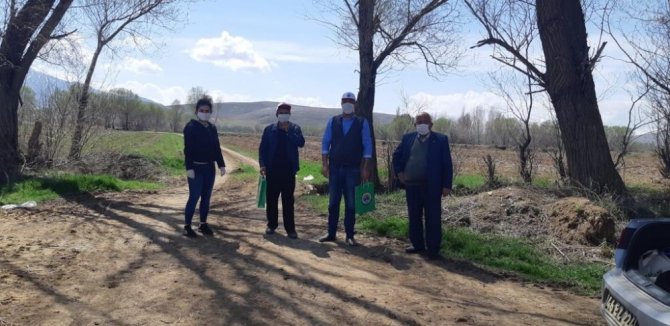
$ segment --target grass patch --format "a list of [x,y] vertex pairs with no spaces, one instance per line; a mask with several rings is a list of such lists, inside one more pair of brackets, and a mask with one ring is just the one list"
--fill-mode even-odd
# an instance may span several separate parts
[[228,144],[222,143],[222,147],[223,146],[231,150],[258,161],[258,152],[257,150],[253,150],[239,146]]
[[160,162],[163,169],[171,175],[184,175],[184,156],[183,152],[184,146],[182,135],[171,133],[143,132],[113,132],[102,137],[92,145],[92,149],[88,150],[88,153],[105,152],[117,152],[127,154],[133,154],[145,157]]
[[666,189],[637,184],[635,185],[629,185],[628,190],[635,199],[641,214],[646,217],[670,217],[670,191]]
[[231,176],[237,180],[250,182],[258,179],[259,174],[257,170],[256,170],[254,166],[248,164],[242,163],[238,168],[231,172]]
[[[322,164],[323,163],[319,162],[300,160],[300,169],[297,174],[297,180],[300,181],[315,185],[320,184],[326,184],[328,181],[328,179],[322,175]],[[303,181],[304,176],[305,177],[312,175],[315,179],[308,181]]]
[[441,251],[445,256],[473,261],[479,264],[501,270],[514,272],[526,279],[532,281],[568,286],[581,294],[595,295],[601,290],[602,276],[608,268],[601,264],[586,263],[576,264],[561,264],[539,251],[531,244],[519,239],[495,235],[480,234],[466,229],[455,228],[443,231],[443,246]]
[[469,189],[477,189],[482,187],[486,184],[486,180],[484,176],[478,175],[457,175],[453,183],[455,187],[461,187]]
[[537,187],[544,188],[549,188],[554,186],[554,181],[552,178],[546,177],[534,177],[532,181],[532,185]]
[[[580,264],[564,264],[556,261],[536,248],[533,244],[516,238],[495,235],[481,234],[464,228],[452,228],[443,230],[443,237],[441,253],[447,257],[471,261],[494,270],[512,272],[524,279],[529,281],[559,285],[568,287],[580,294],[591,295],[596,295],[600,290],[603,275],[607,267],[601,264],[586,263]],[[396,192],[376,195],[378,210],[359,217],[357,223],[359,229],[378,235],[406,240],[408,236],[408,221],[406,215],[404,192]],[[321,213],[327,212],[328,196],[310,195],[302,197],[312,208]],[[398,215],[401,210],[403,215]]]
[[129,189],[134,190],[150,190],[159,189],[160,185],[156,183],[137,181],[130,181],[122,180],[112,176],[102,175],[83,175],[61,174],[55,174],[44,177],[30,177],[6,186],[0,187],[0,204],[17,204],[32,200],[39,202],[54,199],[60,197],[88,192],[105,191],[121,191]]

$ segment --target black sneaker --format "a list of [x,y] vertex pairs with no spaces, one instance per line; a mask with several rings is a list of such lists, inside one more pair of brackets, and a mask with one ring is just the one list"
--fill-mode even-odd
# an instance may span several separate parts
[[406,253],[411,254],[415,254],[420,253],[425,251],[425,249],[421,248],[415,248],[414,246],[410,246],[405,249],[405,250]]
[[429,260],[440,260],[442,256],[441,256],[439,252],[426,252],[426,258]]
[[287,233],[287,236],[292,239],[297,239],[298,237],[297,233],[295,232],[289,232],[291,233]]
[[329,235],[325,235],[318,239],[319,242],[335,242],[337,237]]
[[201,223],[198,229],[199,229],[199,231],[206,235],[213,235],[213,231],[212,230],[208,225],[207,223]]
[[347,244],[345,245],[352,246],[358,246],[357,240],[356,242],[353,238],[346,238],[345,243]]
[[191,226],[192,225],[185,225],[184,228],[183,235],[188,237],[193,238],[197,237],[197,235],[193,230]]
[[273,235],[275,232],[275,230],[271,228],[267,227],[269,228],[266,228],[265,233],[267,235]]

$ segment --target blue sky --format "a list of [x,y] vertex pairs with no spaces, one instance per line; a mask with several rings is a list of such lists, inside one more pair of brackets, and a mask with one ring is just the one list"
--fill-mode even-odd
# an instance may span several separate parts
[[[209,91],[216,101],[285,101],[296,104],[329,107],[338,107],[341,94],[346,91],[356,92],[358,87],[357,54],[353,51],[338,45],[332,39],[335,33],[312,18],[325,16],[312,0],[296,0],[274,1],[265,0],[223,1],[198,1],[183,8],[184,15],[188,17],[186,23],[177,23],[173,31],[161,32],[151,38],[162,46],[157,50],[151,47],[146,51],[138,51],[124,45],[131,43],[120,39],[116,45],[125,48],[119,56],[113,57],[106,52],[101,66],[97,69],[94,82],[101,88],[125,87],[142,96],[167,105],[176,99],[184,102],[188,89],[194,86],[200,86]],[[496,106],[504,110],[504,102],[492,92],[486,82],[488,71],[504,69],[490,58],[491,48],[483,48],[468,51],[461,63],[461,67],[439,80],[429,77],[422,65],[414,65],[382,75],[377,90],[375,112],[394,113],[400,104],[402,92],[413,101],[424,105],[427,111],[439,116],[456,117],[464,110],[469,111],[479,105],[486,107]],[[623,77],[630,67],[610,58],[605,58],[596,72],[596,81],[601,98],[601,111],[605,124],[625,124],[629,96],[621,90],[624,86]],[[478,25],[470,24],[463,27],[462,43],[465,48],[479,40],[482,32]],[[84,58],[90,57],[86,53],[92,46],[85,35],[80,35]],[[58,76],[57,67],[38,64],[35,68]],[[545,108],[538,108],[534,120],[543,120],[548,118]],[[616,56],[615,46],[611,42],[604,54]]]

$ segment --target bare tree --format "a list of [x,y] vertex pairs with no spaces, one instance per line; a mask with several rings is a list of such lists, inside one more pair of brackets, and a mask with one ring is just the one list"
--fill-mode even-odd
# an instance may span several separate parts
[[204,97],[208,97],[208,91],[203,88],[200,86],[193,86],[188,92],[186,102],[185,104],[194,106],[197,102],[200,99]]
[[1,27],[0,34],[2,38],[0,42],[0,102],[0,169],[2,173],[0,180],[7,182],[13,179],[19,172],[20,158],[18,143],[18,119],[17,115],[20,99],[20,92],[29,69],[45,45],[51,40],[65,38],[67,34],[55,34],[55,30],[74,0],[26,0],[20,8],[16,1],[4,2],[2,9],[4,9],[4,20]]
[[670,3],[666,1],[629,1],[619,0],[609,7],[605,14],[607,25],[607,30],[625,57],[625,61],[636,68],[639,84],[643,86],[652,110],[651,116],[656,125],[657,145],[656,152],[661,166],[659,170],[664,177],[670,177],[670,133],[668,129],[670,125],[670,109],[668,105],[670,97],[670,37]]
[[183,115],[184,111],[184,107],[178,99],[175,99],[172,103],[170,109],[170,130],[174,132],[179,132],[182,125]]
[[[350,0],[339,0],[329,3],[329,8],[341,18],[340,22],[326,22],[334,29],[341,44],[359,53],[359,83],[358,102],[356,106],[356,114],[366,118],[373,129],[373,116],[377,75],[389,69],[400,68],[415,62],[424,62],[429,74],[438,75],[446,72],[453,68],[460,56],[456,42],[455,33],[457,14],[454,0],[360,0],[354,2]],[[375,143],[373,140],[373,150],[372,175],[375,181],[378,181]],[[374,130],[372,132],[374,141]]]
[[[594,54],[590,55],[587,40],[585,16],[580,0],[493,1],[485,0],[464,0],[467,6],[485,29],[486,36],[475,47],[490,45],[494,48],[493,58],[505,65],[529,77],[532,81],[537,91],[546,91],[553,105],[559,125],[568,163],[568,176],[572,182],[598,192],[610,192],[627,197],[626,187],[616,169],[608,148],[601,116],[599,111],[592,71],[600,58],[606,43],[599,44]],[[541,42],[543,57],[533,58],[520,50],[528,47],[533,48],[538,35]],[[527,29],[528,23],[538,28]]]
[[615,140],[615,143],[610,145],[611,149],[616,152],[615,161],[615,168],[625,168],[625,158],[630,152],[632,142],[635,140],[634,136],[636,131],[649,123],[647,119],[636,109],[645,96],[649,93],[649,88],[646,88],[642,93],[632,100],[628,112],[628,121],[626,127],[621,128],[623,132],[618,135],[618,139]]
[[80,158],[85,139],[83,132],[88,122],[86,112],[89,100],[92,77],[103,49],[112,47],[112,41],[120,35],[126,35],[132,38],[137,38],[151,32],[152,28],[169,28],[169,24],[177,20],[177,13],[173,5],[180,0],[84,0],[85,4],[83,9],[86,17],[94,30],[96,44],[80,94],[76,122],[69,155],[70,160]]
[[521,131],[515,139],[518,151],[519,165],[519,172],[523,181],[528,184],[532,183],[535,153],[530,145],[532,140],[530,121],[534,105],[534,95],[532,81],[530,77],[526,76],[522,80],[514,75],[502,73],[496,74],[491,73],[490,77],[493,82],[498,93],[505,101],[509,111],[521,124]]

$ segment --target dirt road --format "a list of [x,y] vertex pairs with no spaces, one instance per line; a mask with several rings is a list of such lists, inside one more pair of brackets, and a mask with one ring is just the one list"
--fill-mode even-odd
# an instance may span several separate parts
[[[447,260],[433,262],[402,253],[403,242],[359,235],[360,247],[346,247],[341,243],[320,244],[314,240],[325,230],[326,219],[300,206],[295,209],[299,240],[288,239],[283,231],[271,236],[264,236],[265,222],[264,211],[254,208],[255,184],[231,179],[216,181],[210,225],[215,228],[215,236],[190,239],[181,236],[183,208],[187,195],[185,186],[149,194],[133,192],[85,196],[46,204],[27,212],[0,213],[0,325],[346,325],[596,325],[600,323],[597,300],[500,278],[466,263]],[[228,171],[245,158],[227,151]]]

